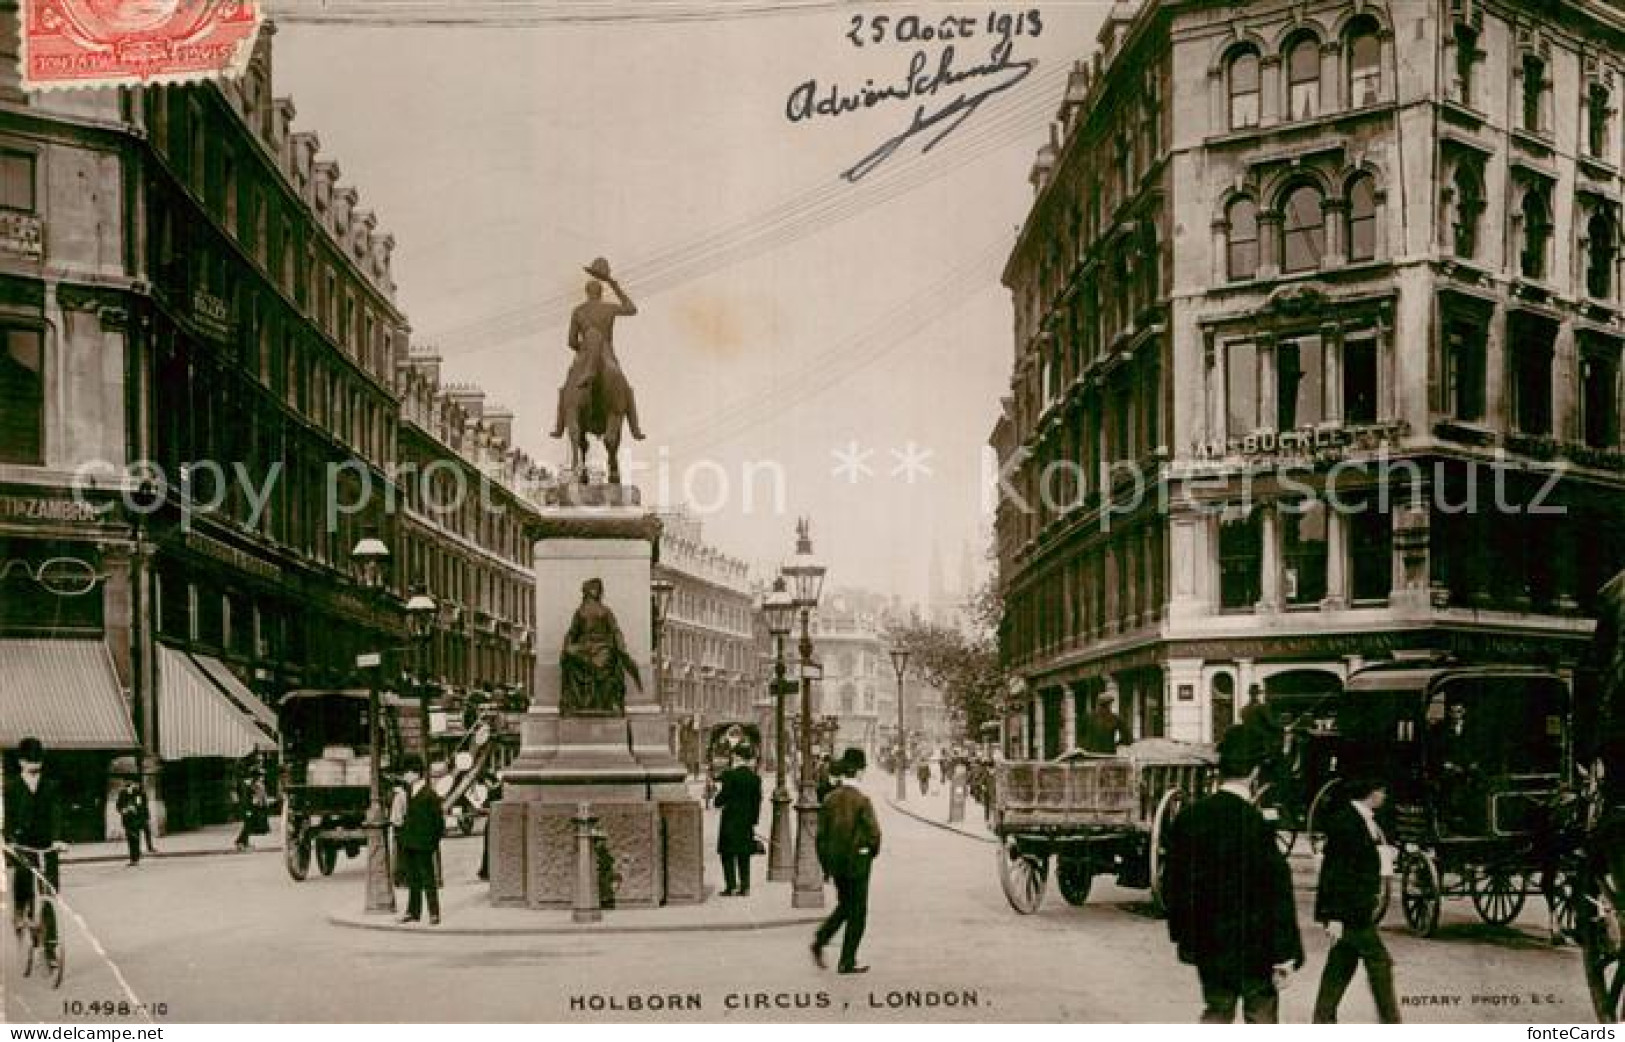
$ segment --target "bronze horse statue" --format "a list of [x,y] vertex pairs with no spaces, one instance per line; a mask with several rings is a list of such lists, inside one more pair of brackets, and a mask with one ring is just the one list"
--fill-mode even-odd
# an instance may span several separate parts
[[576,361],[572,367],[569,388],[573,400],[563,414],[570,451],[570,465],[584,485],[588,480],[586,461],[589,448],[589,435],[597,437],[605,448],[608,459],[608,481],[612,484],[620,484],[618,452],[630,407],[630,387],[612,351],[599,330],[590,328],[583,334]]

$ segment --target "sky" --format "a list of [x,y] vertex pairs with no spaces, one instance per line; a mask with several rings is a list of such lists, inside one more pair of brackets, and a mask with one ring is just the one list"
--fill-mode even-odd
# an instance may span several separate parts
[[[927,154],[916,136],[855,183],[841,174],[909,126],[920,100],[892,99],[847,114],[791,121],[786,107],[800,84],[880,89],[904,81],[917,50],[935,70],[945,44],[898,41],[896,22],[874,44],[872,15],[974,18],[971,36],[954,44],[956,71],[992,61],[989,11],[1015,16],[1033,8],[960,5],[838,5],[740,18],[455,26],[281,23],[275,38],[275,91],[295,98],[298,129],[317,131],[323,151],[397,241],[394,269],[415,345],[440,349],[444,379],[475,383],[516,412],[516,442],[540,462],[555,467],[567,458],[564,443],[546,437],[570,353],[564,342],[569,308],[581,299],[585,264],[604,256],[641,312],[617,323],[614,347],[636,391],[647,440],[624,452],[649,505],[687,504],[704,522],[705,539],[766,574],[793,550],[795,517],[806,515],[832,583],[923,599],[934,546],[953,584],[964,547],[982,562],[990,535],[987,439],[1008,386],[1013,348],[1010,298],[998,278],[1033,194],[1027,178],[1073,61],[1088,56],[1105,4],[1040,4],[1040,33],[1012,37],[1007,62],[1038,62],[1020,83],[993,94]],[[924,103],[932,113],[960,94],[1016,79],[1009,70],[946,87]],[[655,5],[627,0],[617,10],[648,13]]]

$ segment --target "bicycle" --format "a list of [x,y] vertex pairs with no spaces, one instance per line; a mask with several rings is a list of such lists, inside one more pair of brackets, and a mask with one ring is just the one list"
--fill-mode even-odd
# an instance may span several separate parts
[[[50,977],[52,988],[60,988],[65,972],[65,947],[56,891],[44,873],[44,857],[58,851],[48,848],[44,850],[13,844],[10,848],[13,859],[34,877],[30,900],[20,916],[14,919],[14,929],[19,946],[24,977],[31,975],[37,960],[44,969],[44,975]],[[54,951],[47,949],[47,937],[54,937]]]

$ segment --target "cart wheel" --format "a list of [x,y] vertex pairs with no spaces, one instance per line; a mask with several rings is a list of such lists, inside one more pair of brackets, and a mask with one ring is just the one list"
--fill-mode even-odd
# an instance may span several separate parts
[[1431,937],[1437,929],[1441,906],[1440,879],[1432,857],[1424,852],[1405,855],[1401,868],[1401,880],[1402,906],[1406,922],[1413,932],[1422,937]]
[[1577,926],[1583,951],[1586,976],[1596,1016],[1600,1023],[1617,1023],[1625,1012],[1625,927],[1620,918],[1619,896],[1604,876],[1597,878],[1587,871],[1586,878],[1576,888],[1579,896],[1576,902]]
[[283,816],[283,840],[285,867],[294,881],[303,881],[308,875],[311,857],[311,841],[300,826],[298,818],[286,809]]
[[322,876],[330,876],[336,867],[338,852],[337,846],[331,843],[323,842],[315,845],[315,861]]
[[1325,834],[1317,826],[1334,805],[1333,800],[1334,789],[1339,783],[1336,778],[1328,781],[1320,788],[1310,806],[1304,830],[1308,837],[1311,853],[1317,856],[1323,854],[1325,843]]
[[1290,856],[1299,832],[1292,824],[1280,802],[1278,787],[1273,783],[1265,783],[1255,795],[1253,802],[1273,828],[1277,846],[1283,856]]
[[1020,914],[1033,914],[1041,906],[1048,877],[1049,855],[1021,851],[1015,837],[1006,837],[997,853],[1001,885],[1012,908]]
[[1149,872],[1153,903],[1160,912],[1165,908],[1163,899],[1170,827],[1185,803],[1184,791],[1176,788],[1168,791],[1161,797],[1153,823],[1149,843]]
[[1491,925],[1504,926],[1511,922],[1523,908],[1526,896],[1524,877],[1505,866],[1491,865],[1473,879],[1472,898],[1474,906],[1483,921]]
[[1578,886],[1578,875],[1572,871],[1560,871],[1551,886],[1544,894],[1548,906],[1553,934],[1552,943],[1557,944],[1577,938]]
[[1086,857],[1058,857],[1056,867],[1056,874],[1058,889],[1069,905],[1081,906],[1086,903],[1091,889],[1094,867],[1092,861]]

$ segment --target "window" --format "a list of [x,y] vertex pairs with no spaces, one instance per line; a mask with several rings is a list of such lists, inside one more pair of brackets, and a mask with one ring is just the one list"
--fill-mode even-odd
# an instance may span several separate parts
[[1344,423],[1354,425],[1375,423],[1377,419],[1378,372],[1376,342],[1370,338],[1346,339],[1342,353],[1342,418]]
[[1229,280],[1236,281],[1250,279],[1256,276],[1259,264],[1259,232],[1256,206],[1251,199],[1241,198],[1232,202],[1227,212],[1227,272]]
[[1284,599],[1288,605],[1316,605],[1327,596],[1327,509],[1324,503],[1312,501],[1300,505],[1283,507],[1281,513],[1282,553],[1283,565],[1282,578]]
[[1376,256],[1376,193],[1374,179],[1369,176],[1360,176],[1351,183],[1348,194],[1347,243],[1348,260],[1355,262],[1373,260]]
[[1290,273],[1317,270],[1325,250],[1325,228],[1321,193],[1312,185],[1300,185],[1289,192],[1285,200],[1282,228],[1281,256],[1283,270]]
[[43,367],[43,335],[41,330],[0,326],[0,344],[4,350],[0,357],[0,462],[35,465],[44,464],[43,445],[44,400]]
[[1448,382],[1449,404],[1456,419],[1467,422],[1475,422],[1483,419],[1485,408],[1486,344],[1488,332],[1482,322],[1461,318],[1450,321],[1446,329],[1446,361]]
[[1288,75],[1289,119],[1306,120],[1318,117],[1321,109],[1320,74],[1320,47],[1318,41],[1312,37],[1302,37],[1289,48],[1287,59]]
[[1381,64],[1381,46],[1376,25],[1370,18],[1357,20],[1350,32],[1348,39],[1349,69],[1349,106],[1357,108],[1379,103],[1382,87]]
[[1453,181],[1454,193],[1454,207],[1452,215],[1452,226],[1455,255],[1469,260],[1475,256],[1478,236],[1479,217],[1484,208],[1484,195],[1481,181],[1477,172],[1467,165],[1457,166]]
[[1515,314],[1509,323],[1509,333],[1511,338],[1515,428],[1525,434],[1543,436],[1551,433],[1553,348],[1556,330],[1555,324],[1527,314]]
[[1551,231],[1550,210],[1543,190],[1530,187],[1525,193],[1522,211],[1522,221],[1523,247],[1520,260],[1522,274],[1527,278],[1540,279],[1545,278],[1547,249]]
[[1231,130],[1237,130],[1259,126],[1260,121],[1261,95],[1260,62],[1258,53],[1250,48],[1238,52],[1231,57],[1228,69],[1229,123]]
[[1602,84],[1595,83],[1590,86],[1587,102],[1587,135],[1589,156],[1605,160],[1608,156],[1608,146],[1611,118],[1611,101],[1609,89]]
[[1306,339],[1281,341],[1275,348],[1277,403],[1275,425],[1277,430],[1284,431],[1319,423],[1323,418],[1323,378],[1322,345],[1318,338],[1311,337]]
[[1607,299],[1613,295],[1615,270],[1617,258],[1617,246],[1614,222],[1606,211],[1600,210],[1591,217],[1587,225],[1587,259],[1586,284],[1589,295],[1598,299]]
[[1240,437],[1254,430],[1257,422],[1258,385],[1256,367],[1256,348],[1250,343],[1229,344],[1226,351],[1226,380],[1227,430],[1230,437]]
[[1219,532],[1221,609],[1240,610],[1253,608],[1261,597],[1262,548],[1261,523],[1257,513],[1238,507],[1221,519]]
[[35,191],[35,161],[33,156],[16,153],[0,153],[0,209],[32,213],[36,210]]
[[1362,502],[1348,504],[1349,510],[1344,519],[1349,542],[1349,565],[1350,597],[1355,602],[1387,600],[1392,583],[1392,529],[1389,516],[1380,510],[1380,499],[1374,498]]
[[1525,55],[1522,62],[1522,84],[1521,97],[1522,129],[1532,133],[1541,133],[1544,124],[1543,120],[1544,98],[1546,86],[1546,63],[1537,55]]
[[1585,352],[1581,361],[1581,400],[1583,436],[1587,445],[1594,448],[1612,449],[1618,441],[1618,348],[1610,350],[1593,350]]
[[1455,100],[1469,107],[1473,105],[1475,73],[1476,64],[1479,56],[1477,48],[1478,32],[1469,25],[1458,23],[1454,29],[1455,53]]

